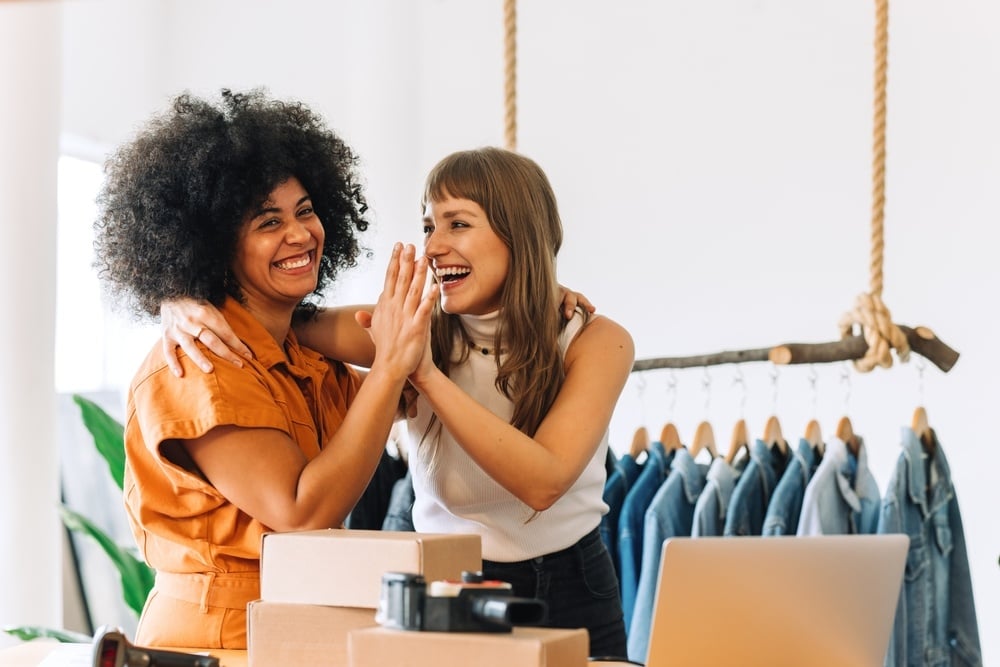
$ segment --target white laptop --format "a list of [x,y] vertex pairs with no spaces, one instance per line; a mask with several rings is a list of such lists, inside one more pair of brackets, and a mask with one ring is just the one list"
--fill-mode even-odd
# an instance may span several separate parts
[[647,667],[882,667],[891,633],[910,539],[904,535],[855,535],[810,537],[718,537],[669,539],[664,541],[646,663]]

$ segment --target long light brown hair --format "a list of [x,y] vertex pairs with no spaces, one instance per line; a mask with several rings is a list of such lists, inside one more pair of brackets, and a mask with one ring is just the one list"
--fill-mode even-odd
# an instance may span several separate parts
[[[534,161],[515,152],[493,147],[452,153],[439,162],[428,175],[421,207],[449,196],[474,201],[483,209],[493,230],[510,250],[509,270],[502,289],[500,320],[493,348],[506,351],[502,363],[498,354],[496,388],[514,404],[511,424],[528,435],[533,435],[557,396],[565,377],[563,358],[557,341],[566,322],[560,311],[560,292],[556,274],[556,256],[562,243],[563,231],[554,193],[546,175]],[[456,338],[470,339],[457,315],[445,313],[438,302],[432,319],[432,348],[435,364],[447,374],[451,365],[463,362],[469,355],[469,345],[462,345],[458,358],[453,356]]]

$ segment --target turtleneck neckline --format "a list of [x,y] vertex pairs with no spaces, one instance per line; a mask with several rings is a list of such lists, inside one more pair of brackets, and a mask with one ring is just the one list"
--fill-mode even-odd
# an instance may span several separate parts
[[500,324],[500,310],[482,315],[459,314],[459,318],[467,333],[470,340],[470,346],[479,353],[486,355],[495,353],[495,335]]

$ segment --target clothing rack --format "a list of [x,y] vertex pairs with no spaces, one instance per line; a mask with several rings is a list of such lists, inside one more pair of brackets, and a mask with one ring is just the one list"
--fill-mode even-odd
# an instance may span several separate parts
[[[677,369],[734,363],[757,362],[767,361],[780,365],[814,363],[827,363],[862,359],[869,350],[869,345],[864,336],[859,334],[847,336],[838,341],[822,343],[785,343],[771,347],[728,351],[709,354],[677,357],[664,357],[636,360],[631,372],[668,368]],[[943,372],[949,372],[957,361],[960,354],[937,337],[931,329],[921,326],[913,328],[902,325],[897,325],[904,335],[912,351],[928,359]]]

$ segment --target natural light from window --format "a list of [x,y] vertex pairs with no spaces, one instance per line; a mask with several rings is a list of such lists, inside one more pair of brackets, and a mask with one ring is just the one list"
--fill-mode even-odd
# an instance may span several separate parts
[[127,315],[109,309],[93,264],[93,225],[97,211],[95,200],[102,181],[102,166],[94,161],[64,155],[59,159],[58,176],[58,203],[55,386],[58,393],[80,393],[108,390],[124,391],[135,370],[148,351],[156,335],[155,327],[130,321]]

